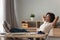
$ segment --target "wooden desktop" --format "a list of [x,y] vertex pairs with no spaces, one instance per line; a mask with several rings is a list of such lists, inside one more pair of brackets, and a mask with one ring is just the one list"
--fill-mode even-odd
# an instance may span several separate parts
[[52,30],[51,30],[49,35],[47,36],[54,37],[60,37],[60,28],[52,28]]
[[47,35],[47,32],[46,34],[42,34],[32,33],[4,33],[6,34],[0,33],[1,34],[0,37],[4,37],[4,38],[8,37],[12,37],[13,39],[13,37],[18,38],[34,38],[32,39],[36,40],[36,38],[40,38],[40,40],[42,40],[43,37],[44,39]]

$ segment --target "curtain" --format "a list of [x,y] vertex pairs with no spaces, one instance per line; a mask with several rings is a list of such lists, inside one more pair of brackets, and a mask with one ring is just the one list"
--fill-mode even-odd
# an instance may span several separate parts
[[14,28],[18,27],[16,19],[15,11],[14,6],[14,0],[6,0],[6,12],[5,17],[6,15],[6,20],[11,26],[11,28],[13,28],[16,27]]

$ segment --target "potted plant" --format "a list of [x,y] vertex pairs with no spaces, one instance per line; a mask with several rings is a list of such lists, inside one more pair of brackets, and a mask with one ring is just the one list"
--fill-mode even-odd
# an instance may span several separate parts
[[35,14],[31,14],[30,16],[32,22],[35,16]]

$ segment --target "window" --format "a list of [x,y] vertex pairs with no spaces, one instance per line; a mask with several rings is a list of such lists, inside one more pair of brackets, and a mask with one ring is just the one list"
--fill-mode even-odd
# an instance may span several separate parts
[[4,17],[5,9],[5,4],[4,6],[5,2],[4,0],[0,0],[0,33],[1,33],[5,32],[3,26]]

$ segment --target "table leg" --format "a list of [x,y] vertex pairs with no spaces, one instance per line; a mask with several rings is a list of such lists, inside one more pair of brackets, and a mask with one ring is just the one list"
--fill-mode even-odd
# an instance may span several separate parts
[[33,40],[36,40],[36,38],[33,38]]
[[39,39],[42,40],[42,38]]

